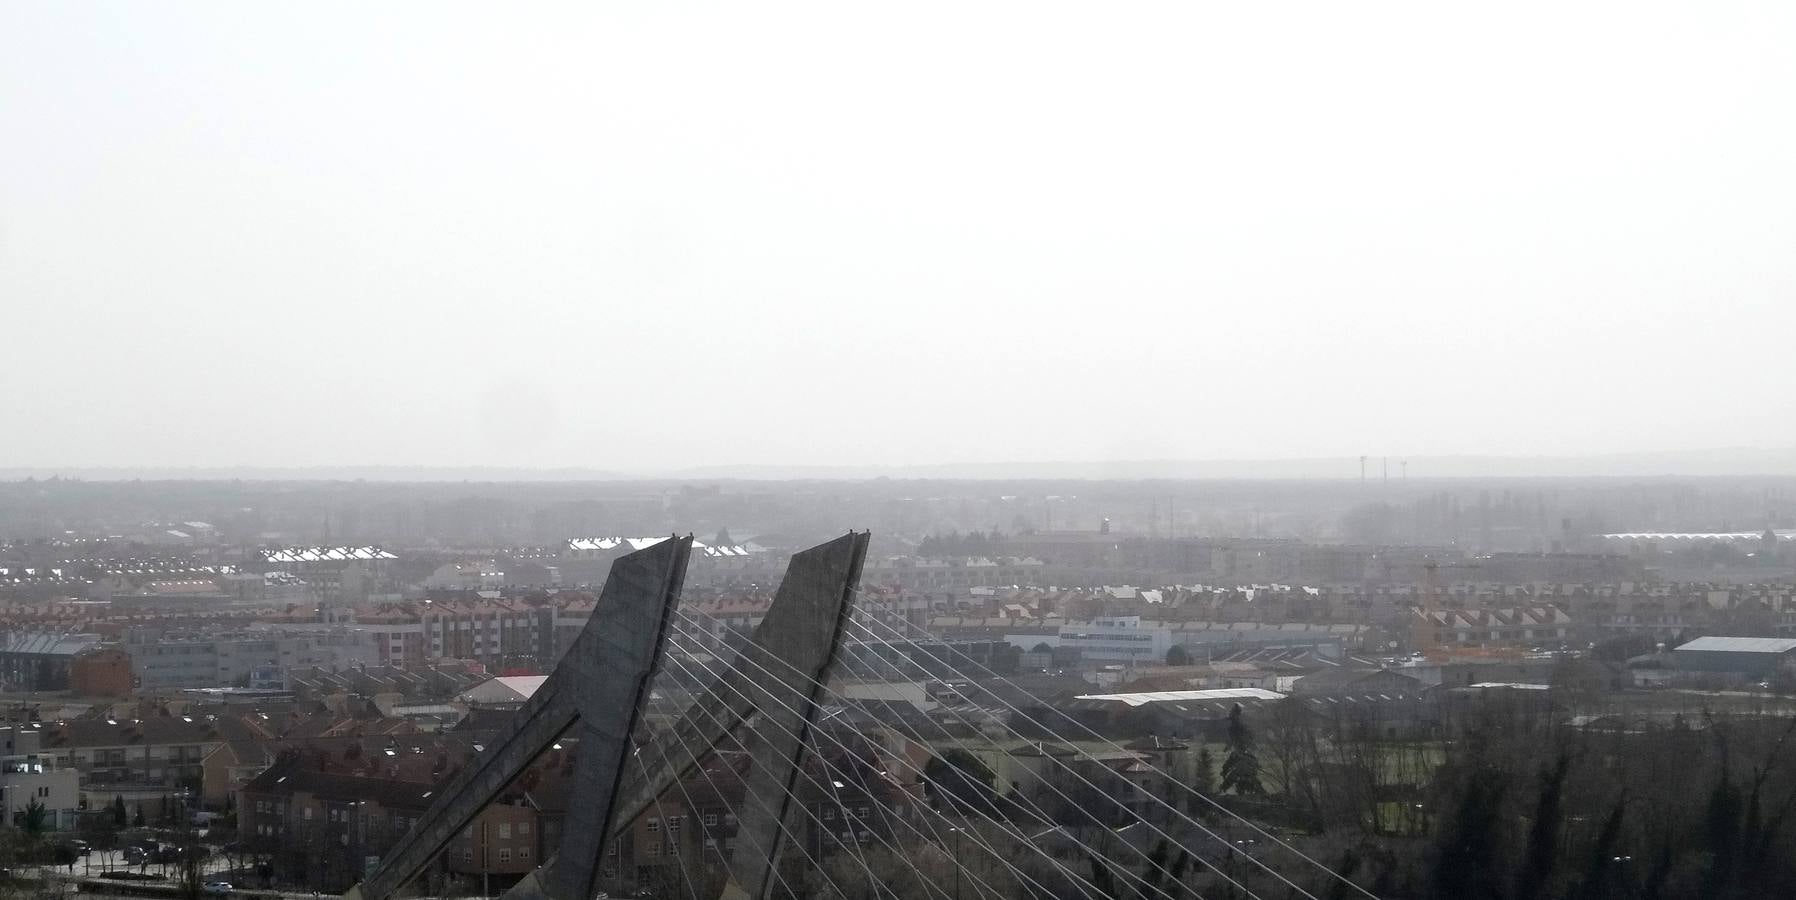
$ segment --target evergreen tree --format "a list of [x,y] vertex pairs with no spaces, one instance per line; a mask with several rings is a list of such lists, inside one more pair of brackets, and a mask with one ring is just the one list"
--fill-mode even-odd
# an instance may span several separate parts
[[974,755],[964,750],[953,749],[940,756],[933,757],[924,765],[925,791],[935,799],[938,807],[963,813],[969,809],[986,813],[995,808],[995,776],[990,769]]
[[1208,747],[1204,746],[1199,751],[1196,763],[1197,769],[1195,781],[1193,787],[1197,792],[1207,795],[1215,792],[1215,767],[1213,755]]
[[1615,895],[1614,877],[1617,848],[1622,837],[1627,799],[1625,791],[1617,800],[1592,845],[1586,871],[1580,888],[1574,896],[1587,900],[1605,900]]
[[1499,867],[1501,834],[1501,806],[1507,783],[1502,771],[1489,767],[1480,767],[1472,772],[1461,791],[1458,805],[1442,834],[1432,876],[1433,890],[1430,896],[1458,900],[1496,899],[1505,896],[1503,873]]
[[1516,897],[1537,897],[1556,867],[1562,814],[1563,789],[1571,764],[1570,757],[1561,753],[1553,769],[1540,772],[1541,790],[1528,840],[1526,855],[1517,877]]
[[20,828],[29,836],[34,839],[40,837],[48,828],[48,810],[42,802],[35,797],[30,799],[19,817],[18,823]]
[[119,828],[124,828],[128,823],[128,813],[122,795],[116,795],[112,807],[112,813],[115,826]]
[[1263,793],[1258,760],[1253,748],[1253,737],[1242,717],[1243,710],[1240,704],[1235,704],[1230,712],[1228,732],[1228,751],[1221,768],[1221,789],[1225,792],[1256,795]]

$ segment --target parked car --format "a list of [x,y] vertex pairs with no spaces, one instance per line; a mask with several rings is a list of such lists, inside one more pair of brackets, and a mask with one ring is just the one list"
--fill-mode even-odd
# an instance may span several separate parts
[[217,881],[205,883],[204,887],[205,893],[213,895],[229,895],[233,890],[233,886],[230,882]]

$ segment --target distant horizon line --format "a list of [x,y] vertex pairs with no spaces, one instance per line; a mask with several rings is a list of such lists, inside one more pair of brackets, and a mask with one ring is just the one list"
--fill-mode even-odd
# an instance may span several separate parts
[[[656,482],[702,480],[766,481],[907,479],[912,480],[1361,480],[1361,456],[1315,456],[1213,459],[1125,459],[1094,461],[1061,460],[854,465],[762,463],[712,464],[659,470],[578,465],[542,466],[473,464],[151,465],[0,466],[0,480],[183,481],[392,481],[403,482],[516,481],[539,482],[572,481]],[[1686,451],[1641,451],[1587,454],[1455,454],[1364,457],[1364,480],[1369,482],[1485,478],[1644,477],[1796,477],[1796,448],[1731,447]]]

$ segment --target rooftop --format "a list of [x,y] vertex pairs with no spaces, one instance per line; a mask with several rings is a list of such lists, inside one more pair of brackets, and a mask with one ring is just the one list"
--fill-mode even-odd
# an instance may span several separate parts
[[1781,654],[1796,650],[1796,639],[1777,638],[1727,637],[1710,636],[1698,638],[1678,647],[1673,651],[1723,652]]
[[397,558],[394,554],[377,547],[296,547],[265,550],[261,553],[264,560],[271,563],[286,563],[363,560],[392,560]]
[[[567,550],[578,551],[608,551],[616,549],[641,550],[664,541],[667,537],[587,537],[569,539],[566,543]],[[713,545],[695,540],[691,543],[693,552],[706,557],[738,557],[750,555],[750,550],[745,545]]]

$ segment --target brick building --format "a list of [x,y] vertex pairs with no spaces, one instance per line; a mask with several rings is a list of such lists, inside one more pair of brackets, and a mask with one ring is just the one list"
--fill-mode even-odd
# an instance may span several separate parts
[[95,697],[125,697],[131,695],[135,686],[131,655],[119,647],[99,647],[77,655],[69,664],[69,690],[80,696]]

